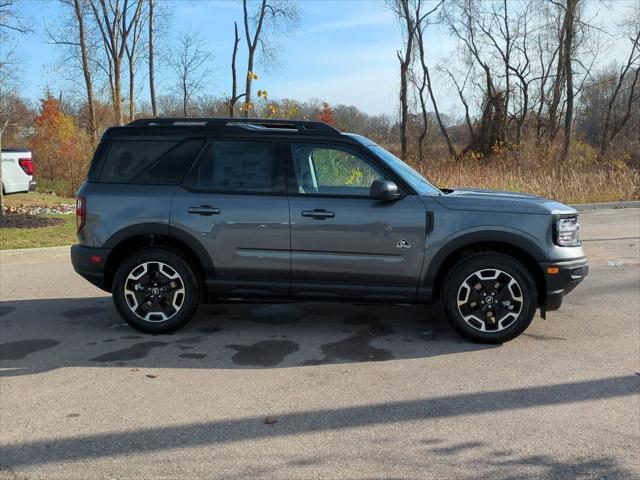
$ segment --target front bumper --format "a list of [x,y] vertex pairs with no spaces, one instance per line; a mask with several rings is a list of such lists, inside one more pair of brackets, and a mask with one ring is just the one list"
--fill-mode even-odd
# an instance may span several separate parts
[[[587,275],[589,271],[589,267],[586,258],[581,258],[576,260],[556,262],[541,262],[540,264],[544,273],[546,284],[546,294],[543,299],[541,306],[543,312],[556,310],[560,309],[564,296],[573,290]],[[552,273],[556,268],[558,273]]]
[[97,287],[109,292],[112,285],[107,285],[105,273],[106,261],[112,249],[90,247],[77,244],[71,247],[71,259],[74,269],[77,273]]

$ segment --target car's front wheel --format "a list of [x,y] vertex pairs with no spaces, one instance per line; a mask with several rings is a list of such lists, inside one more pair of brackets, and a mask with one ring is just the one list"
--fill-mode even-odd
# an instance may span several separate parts
[[521,263],[511,257],[496,253],[479,253],[464,257],[455,264],[445,279],[441,293],[441,301],[449,322],[458,333],[470,340],[483,343],[501,343],[511,340],[524,332],[533,319],[537,306],[537,291],[533,277]]
[[193,317],[199,305],[200,291],[197,276],[190,262],[174,251],[160,248],[145,248],[126,258],[118,268],[114,277],[112,289],[114,302],[119,313],[132,327],[147,333],[169,333],[182,327]]

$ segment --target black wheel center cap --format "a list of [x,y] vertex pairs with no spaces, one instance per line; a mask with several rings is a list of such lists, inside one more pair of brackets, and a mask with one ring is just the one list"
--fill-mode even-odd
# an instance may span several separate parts
[[494,300],[495,299],[491,296],[487,296],[485,299],[486,303],[488,304],[492,304]]
[[155,287],[156,288],[152,288],[151,291],[153,295],[158,295],[160,292],[159,288]]

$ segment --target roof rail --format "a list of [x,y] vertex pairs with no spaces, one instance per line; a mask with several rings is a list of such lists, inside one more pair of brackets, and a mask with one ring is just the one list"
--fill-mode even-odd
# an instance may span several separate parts
[[195,117],[187,118],[178,118],[147,118],[135,120],[127,124],[127,127],[132,126],[137,127],[148,126],[146,127],[163,126],[190,126],[194,127],[201,126],[235,126],[249,128],[279,129],[282,130],[296,130],[301,133],[338,135],[342,132],[324,122],[316,121],[286,120],[270,119],[228,118],[199,118]]

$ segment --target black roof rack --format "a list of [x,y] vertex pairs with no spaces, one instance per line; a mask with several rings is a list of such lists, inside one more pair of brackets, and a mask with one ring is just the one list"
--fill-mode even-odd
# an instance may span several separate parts
[[337,135],[342,132],[324,122],[316,121],[282,120],[274,119],[223,118],[178,118],[147,118],[135,120],[127,124],[127,127],[131,126],[136,127],[187,126],[187,127],[210,126],[224,127],[225,126],[234,126],[254,129],[295,130],[301,133],[332,135]]

